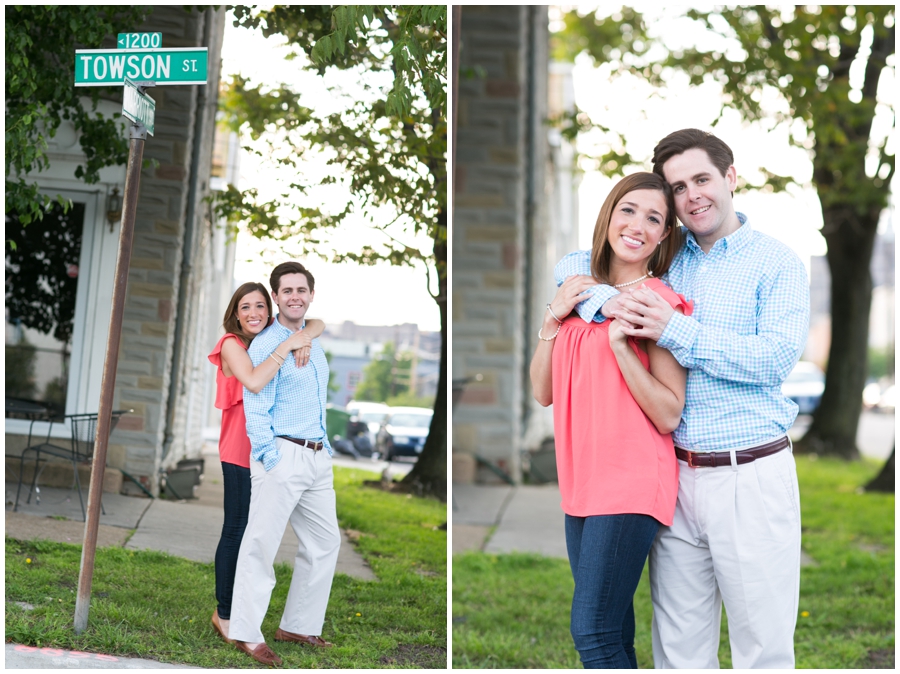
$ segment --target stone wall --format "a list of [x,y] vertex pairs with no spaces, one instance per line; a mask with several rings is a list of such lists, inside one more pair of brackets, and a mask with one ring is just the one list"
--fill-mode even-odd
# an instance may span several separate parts
[[[525,277],[529,252],[527,230],[543,190],[542,165],[535,162],[535,150],[542,140],[528,124],[546,118],[546,97],[536,96],[535,83],[546,79],[547,29],[546,7],[502,6],[465,6],[462,11],[456,164],[454,176],[452,360],[454,380],[481,376],[480,381],[469,381],[455,407],[453,417],[453,451],[486,459],[518,481],[520,477],[520,459],[525,383],[526,316]],[[494,473],[482,469],[480,480],[497,479]]]
[[454,175],[452,361],[454,382],[467,381],[453,408],[453,480],[494,482],[502,478],[474,457],[486,460],[518,482],[528,467],[530,453],[539,450],[552,435],[552,412],[533,401],[529,377],[529,367],[545,305],[554,294],[553,267],[562,256],[578,247],[577,177],[574,172],[574,149],[546,120],[574,107],[571,67],[550,63],[547,6],[464,7],[462,11],[456,164]]
[[[158,471],[186,455],[198,455],[200,450],[203,412],[197,409],[197,422],[189,424],[188,412],[196,409],[196,396],[202,396],[202,386],[196,385],[198,373],[198,344],[209,342],[203,305],[204,285],[211,256],[208,251],[211,224],[202,200],[208,193],[221,47],[224,28],[224,8],[188,11],[176,6],[156,6],[146,23],[136,30],[163,33],[163,47],[209,47],[209,85],[204,86],[160,86],[149,90],[156,103],[156,133],[145,142],[144,157],[158,163],[142,172],[115,394],[115,409],[130,408],[135,412],[122,418],[110,439],[108,463],[136,477],[152,492],[158,492]],[[168,418],[170,387],[174,376],[177,390],[172,418]],[[179,364],[174,364],[176,338],[181,341]],[[185,323],[179,334],[176,330],[179,312]],[[181,283],[188,283],[187,293],[179,294]],[[192,176],[192,161],[196,161],[196,176]],[[195,148],[195,133],[202,134]],[[191,216],[193,227],[186,226]]]

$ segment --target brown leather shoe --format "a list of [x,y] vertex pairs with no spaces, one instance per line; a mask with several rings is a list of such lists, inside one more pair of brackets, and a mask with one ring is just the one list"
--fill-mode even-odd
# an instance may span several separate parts
[[224,632],[219,621],[220,620],[218,615],[217,610],[214,610],[211,620],[213,626],[220,636],[225,642],[229,644],[233,644],[234,640],[229,638]]
[[249,655],[255,660],[260,663],[267,666],[275,665],[279,666],[282,665],[282,660],[264,643],[257,646],[256,649],[251,651],[249,646],[245,642],[239,641],[234,641],[236,647],[241,651]]
[[289,632],[278,628],[275,634],[275,640],[282,642],[290,642],[299,643],[321,648],[332,648],[333,644],[322,639],[318,636],[302,635]]

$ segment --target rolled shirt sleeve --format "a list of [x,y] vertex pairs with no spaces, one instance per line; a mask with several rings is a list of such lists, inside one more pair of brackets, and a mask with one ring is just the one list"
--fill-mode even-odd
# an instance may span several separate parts
[[[610,285],[598,284],[589,288],[585,293],[588,298],[576,305],[575,312],[586,322],[595,322],[602,323],[606,318],[601,312],[603,304],[619,292]],[[591,251],[577,251],[567,255],[558,262],[554,270],[554,277],[558,288],[568,277],[576,275],[591,275],[590,262]]]

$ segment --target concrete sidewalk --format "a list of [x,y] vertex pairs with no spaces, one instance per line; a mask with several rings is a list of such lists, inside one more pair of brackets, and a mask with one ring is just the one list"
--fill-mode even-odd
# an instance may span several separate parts
[[[213,562],[223,521],[224,486],[216,446],[208,442],[204,447],[205,470],[202,482],[196,489],[196,499],[177,501],[133,497],[106,493],[101,500],[106,514],[101,514],[97,547],[120,546],[136,550],[155,550],[202,562]],[[16,496],[17,483],[6,483],[6,535],[21,540],[50,540],[81,545],[84,537],[84,524],[77,492],[72,489],[40,488],[40,504],[33,496],[30,504],[25,503],[28,485],[23,485],[18,512],[11,512]],[[183,668],[187,666],[165,664],[153,661],[98,654],[6,644],[5,665],[6,669],[87,668]],[[379,580],[342,529],[342,542],[336,571],[366,581]],[[298,547],[298,540],[288,524],[275,561],[292,564]],[[373,472],[373,480],[388,464],[384,462],[335,457],[334,464]],[[393,463],[390,471],[398,476],[408,472],[413,464]],[[210,614],[214,607],[214,588],[210,587]],[[82,494],[87,502],[86,485]]]
[[472,549],[491,553],[518,552],[532,552],[555,557],[567,557],[564,530],[564,515],[560,507],[560,494],[556,483],[544,485],[495,486],[453,484],[452,540],[454,553]]

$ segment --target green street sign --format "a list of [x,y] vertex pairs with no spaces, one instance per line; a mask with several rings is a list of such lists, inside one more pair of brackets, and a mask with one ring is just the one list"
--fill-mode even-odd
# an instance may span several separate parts
[[207,83],[208,48],[173,48],[171,49],[151,49],[129,50],[122,49],[76,50],[75,79],[75,86],[123,86],[126,78],[137,81],[153,82],[157,85],[191,85]]
[[148,95],[140,91],[135,83],[128,79],[124,81],[123,102],[123,115],[135,122],[143,125],[151,136],[154,135],[155,127],[155,101]]
[[134,50],[139,49],[159,49],[161,46],[162,32],[155,32],[153,33],[121,33],[117,34],[117,48],[122,49]]

